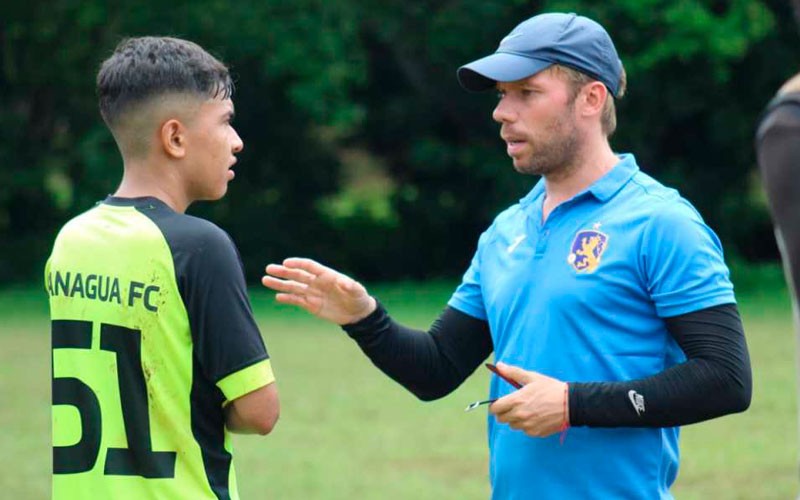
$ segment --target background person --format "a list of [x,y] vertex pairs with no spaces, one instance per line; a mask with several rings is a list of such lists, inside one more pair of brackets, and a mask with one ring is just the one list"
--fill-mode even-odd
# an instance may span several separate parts
[[[800,281],[800,74],[796,74],[783,85],[765,110],[758,127],[756,138],[756,146],[758,161],[770,209],[775,226],[776,237],[783,261],[785,273],[793,300],[796,327],[800,326],[797,298],[800,297]],[[795,15],[800,23],[800,0],[793,0]],[[800,330],[797,330],[798,345],[800,348]]]

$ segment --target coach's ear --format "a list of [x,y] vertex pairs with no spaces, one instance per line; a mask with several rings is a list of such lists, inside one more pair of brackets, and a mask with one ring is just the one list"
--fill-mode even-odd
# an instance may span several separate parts
[[161,126],[160,133],[160,140],[162,148],[167,156],[177,159],[183,159],[186,155],[187,138],[186,135],[187,131],[185,126],[178,120],[173,118],[168,120]]
[[579,113],[583,116],[601,116],[606,100],[612,98],[604,84],[597,81],[593,81],[582,88],[578,98],[580,104]]

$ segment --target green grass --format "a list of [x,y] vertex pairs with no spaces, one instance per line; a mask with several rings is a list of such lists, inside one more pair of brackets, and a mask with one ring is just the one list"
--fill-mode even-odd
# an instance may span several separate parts
[[[453,394],[437,402],[423,404],[377,371],[342,331],[297,311],[274,304],[269,293],[253,290],[254,307],[272,357],[282,401],[282,417],[275,431],[268,437],[236,436],[236,461],[240,490],[245,499],[456,498],[486,498],[488,494],[485,413],[463,413],[465,404],[486,395],[488,376],[480,370]],[[790,307],[778,268],[735,268],[734,279],[750,289],[738,292],[752,358],[755,382],[753,403],[749,412],[683,428],[681,471],[673,491],[678,499],[773,499],[793,497],[797,490],[797,432],[795,346]],[[29,499],[49,497],[50,443],[48,321],[44,294],[34,287],[0,290],[0,425],[5,432],[0,433],[0,487],[4,498]],[[372,288],[396,318],[412,326],[427,327],[444,305],[454,285],[409,283]]]

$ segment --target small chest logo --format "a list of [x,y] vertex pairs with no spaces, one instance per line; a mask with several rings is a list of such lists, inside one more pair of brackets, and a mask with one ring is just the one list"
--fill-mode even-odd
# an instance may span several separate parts
[[522,241],[526,239],[526,235],[523,234],[516,237],[514,241],[507,247],[507,253],[512,254]]
[[578,273],[593,273],[600,264],[602,255],[607,248],[608,236],[596,229],[590,230],[582,230],[577,233],[572,244],[570,252],[567,261]]

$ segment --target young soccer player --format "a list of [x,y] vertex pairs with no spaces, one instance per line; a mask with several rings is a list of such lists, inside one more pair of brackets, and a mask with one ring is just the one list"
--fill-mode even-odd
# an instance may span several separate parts
[[53,499],[106,498],[147,498],[238,499],[229,432],[268,434],[278,419],[279,403],[270,361],[249,304],[240,257],[229,235],[210,222],[183,214],[192,201],[221,199],[234,175],[233,166],[244,145],[231,124],[234,113],[233,86],[227,67],[196,44],[175,38],[146,37],[124,40],[102,66],[97,77],[100,110],[119,147],[125,167],[118,191],[66,224],[57,235],[45,272],[52,324],[53,459]]

